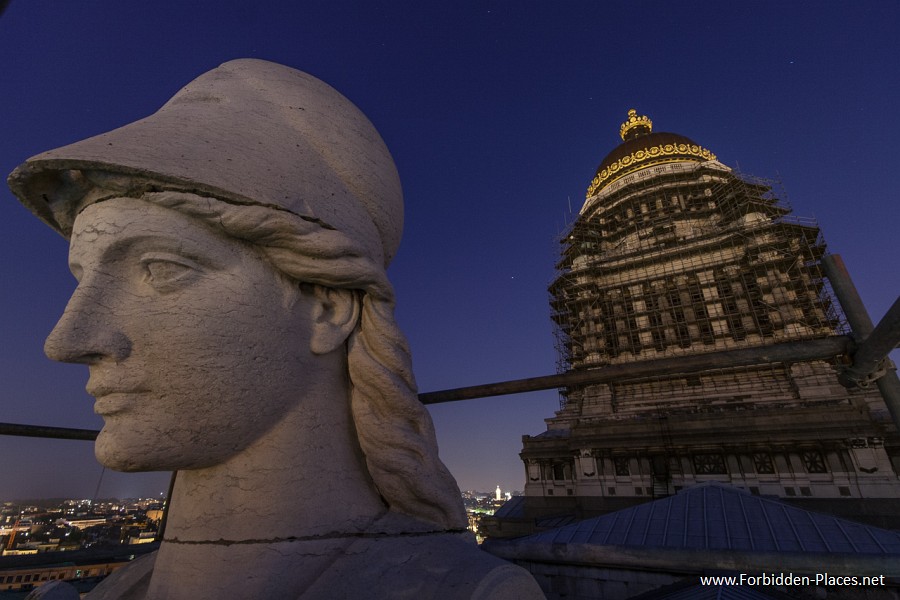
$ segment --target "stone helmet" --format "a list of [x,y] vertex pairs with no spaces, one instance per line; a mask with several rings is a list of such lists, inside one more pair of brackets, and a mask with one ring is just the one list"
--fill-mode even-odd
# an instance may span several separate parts
[[336,90],[313,76],[285,66],[257,59],[231,60],[191,81],[153,115],[109,132],[34,156],[14,170],[7,182],[26,208],[68,238],[75,218],[84,206],[102,197],[104,174],[153,182],[154,189],[185,191],[235,203],[271,206],[275,210],[285,210],[346,234],[366,249],[374,263],[387,266],[395,254],[402,234],[403,210],[401,186],[394,162],[378,132],[362,112]]

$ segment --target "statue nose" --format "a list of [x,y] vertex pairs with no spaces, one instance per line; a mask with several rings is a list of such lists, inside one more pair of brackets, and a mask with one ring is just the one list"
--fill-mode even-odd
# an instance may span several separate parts
[[106,303],[100,301],[99,291],[80,284],[73,294],[62,316],[45,341],[44,350],[46,355],[53,360],[70,363],[93,364],[105,359],[111,359],[119,363],[131,354],[131,341],[117,325],[114,313]]

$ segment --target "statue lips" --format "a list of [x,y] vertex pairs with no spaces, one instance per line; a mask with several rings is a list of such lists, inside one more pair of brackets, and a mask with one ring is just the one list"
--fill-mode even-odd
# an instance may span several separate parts
[[111,416],[125,410],[136,401],[137,398],[148,393],[149,390],[136,388],[130,389],[118,387],[95,386],[89,383],[87,387],[87,392],[95,398],[94,410],[95,414],[102,416]]

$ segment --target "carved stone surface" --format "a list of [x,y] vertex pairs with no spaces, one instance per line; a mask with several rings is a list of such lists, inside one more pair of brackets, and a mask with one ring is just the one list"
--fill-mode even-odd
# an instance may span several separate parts
[[543,598],[529,573],[480,551],[465,531],[466,521],[457,485],[438,457],[431,418],[418,400],[407,345],[393,318],[394,295],[384,271],[396,251],[402,228],[402,198],[395,166],[378,133],[361,112],[335,90],[307,74],[262,60],[235,60],[191,82],[154,115],[111,132],[33,157],[10,175],[10,187],[35,214],[71,240],[70,266],[79,284],[45,348],[51,359],[87,364],[96,412],[105,419],[95,450],[101,463],[121,471],[178,470],[164,541],[159,552],[114,573],[88,596],[92,598],[491,598]]

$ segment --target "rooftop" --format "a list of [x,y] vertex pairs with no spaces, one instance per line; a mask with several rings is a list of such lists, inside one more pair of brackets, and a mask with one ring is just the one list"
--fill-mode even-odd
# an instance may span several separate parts
[[675,495],[523,538],[520,542],[544,542],[554,544],[579,544],[629,546],[699,550],[745,550],[765,552],[785,552],[900,555],[900,533],[798,508],[777,500],[756,496],[734,487],[714,482],[689,487]]

